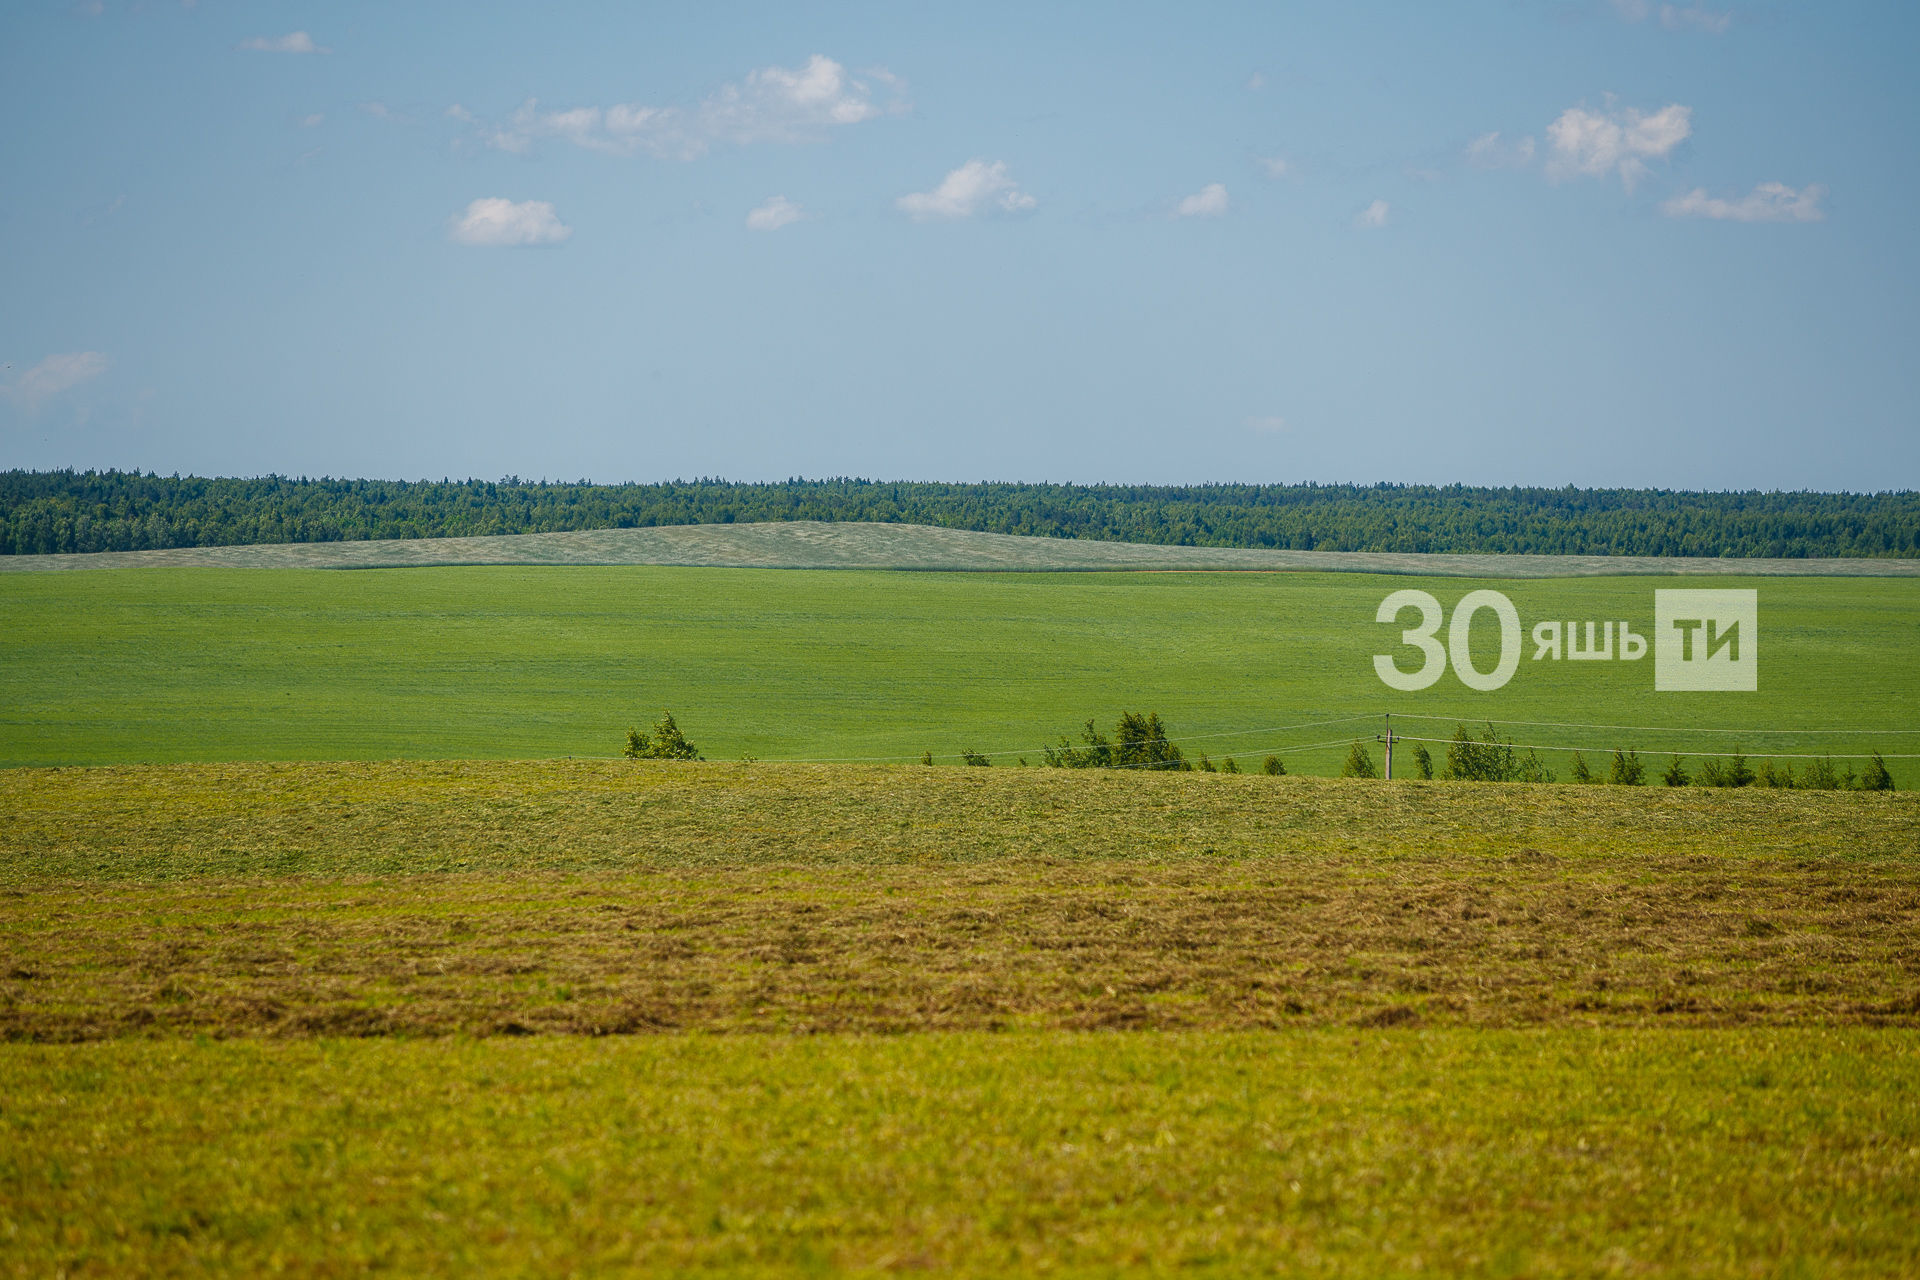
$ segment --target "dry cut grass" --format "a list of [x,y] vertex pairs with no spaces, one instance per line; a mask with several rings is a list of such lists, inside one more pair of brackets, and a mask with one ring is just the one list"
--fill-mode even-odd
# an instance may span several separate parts
[[1137,777],[1043,771],[567,764],[183,767],[0,775],[8,807],[0,913],[0,1036],[41,1041],[160,1035],[736,1032],[1361,1025],[1920,1024],[1920,808],[1912,797],[1331,782],[1218,776]]

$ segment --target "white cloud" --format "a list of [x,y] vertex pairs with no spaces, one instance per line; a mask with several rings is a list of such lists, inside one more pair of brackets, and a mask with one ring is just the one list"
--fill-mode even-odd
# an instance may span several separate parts
[[[1670,3],[1661,4],[1658,9],[1660,25],[1669,30],[1691,30],[1720,35],[1732,27],[1733,11],[1712,9],[1700,0],[1683,7]],[[1617,16],[1628,22],[1641,22],[1653,15],[1655,9],[1650,0],[1610,0]]]
[[1669,200],[1662,205],[1662,212],[1671,217],[1691,217],[1748,222],[1809,222],[1823,220],[1825,215],[1818,205],[1826,190],[1822,185],[1811,184],[1797,190],[1779,182],[1766,182],[1757,185],[1748,195],[1732,201],[1708,196],[1703,187]]
[[775,231],[805,217],[800,206],[788,200],[782,195],[776,195],[748,213],[745,225],[750,229],[760,231]]
[[104,373],[109,363],[105,354],[95,351],[51,354],[10,382],[0,386],[0,393],[30,412],[37,410],[45,400]]
[[1691,29],[1714,34],[1722,34],[1730,28],[1733,18],[1732,11],[1713,11],[1698,3],[1682,9],[1670,4],[1662,5],[1661,24],[1669,30]]
[[1207,185],[1198,192],[1182,199],[1176,209],[1176,216],[1185,217],[1199,216],[1204,217],[1213,217],[1222,215],[1227,211],[1229,204],[1228,192],[1224,185],[1216,182]]
[[966,218],[989,206],[1005,212],[1020,212],[1036,207],[1035,199],[1018,189],[1007,173],[1005,164],[974,159],[949,173],[932,192],[910,194],[898,198],[896,206],[917,220]]
[[1531,164],[1535,156],[1536,146],[1534,138],[1529,135],[1513,141],[1506,141],[1496,130],[1477,137],[1467,146],[1466,155],[1470,164],[1483,169],[1510,168],[1523,168]]
[[484,198],[471,201],[464,214],[453,220],[450,237],[458,243],[475,246],[527,246],[561,243],[571,236],[573,230],[558,220],[552,203],[541,201],[514,202],[504,198]]
[[1286,432],[1290,428],[1288,423],[1282,416],[1249,416],[1245,421],[1245,426],[1249,429],[1260,433],[1275,434]]
[[1290,171],[1289,161],[1282,157],[1257,157],[1255,163],[1269,178],[1278,179],[1286,177]]
[[311,113],[300,118],[299,123],[303,128],[314,128],[324,123],[326,116],[322,113]]
[[295,31],[279,37],[253,37],[242,41],[237,47],[245,51],[294,54],[327,54],[331,52],[330,48],[318,46],[306,31]]
[[1266,79],[1263,73],[1256,71],[1250,75],[1246,83],[1246,87],[1249,91],[1258,92],[1265,87]]
[[[816,54],[801,68],[766,67],[750,72],[742,83],[725,85],[693,109],[632,103],[544,111],[530,98],[502,125],[482,129],[488,146],[517,154],[527,152],[538,140],[555,138],[586,148],[616,154],[646,153],[662,157],[694,158],[716,143],[799,142],[819,140],[834,128],[863,122],[904,108],[899,79],[881,69],[854,76],[835,60]],[[892,98],[885,107],[875,101],[873,83],[885,86]]]
[[1691,108],[1674,103],[1650,114],[1631,108],[1617,112],[1609,106],[1605,112],[1595,112],[1582,107],[1567,108],[1547,129],[1550,148],[1549,173],[1557,178],[1578,175],[1602,177],[1617,173],[1629,191],[1649,172],[1646,159],[1664,159],[1691,134]]
[[444,113],[445,117],[461,123],[472,123],[476,118],[473,113],[459,103],[454,103],[447,108]]
[[1355,216],[1355,225],[1370,228],[1384,227],[1388,221],[1391,206],[1385,200],[1376,199]]

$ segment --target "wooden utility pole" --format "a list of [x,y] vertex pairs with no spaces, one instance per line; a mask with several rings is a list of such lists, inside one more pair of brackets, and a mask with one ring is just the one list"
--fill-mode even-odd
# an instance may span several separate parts
[[1377,736],[1377,740],[1385,743],[1384,758],[1385,763],[1384,776],[1386,781],[1391,781],[1393,777],[1393,751],[1394,737],[1391,725],[1391,716],[1389,712],[1386,716],[1386,732],[1383,738]]

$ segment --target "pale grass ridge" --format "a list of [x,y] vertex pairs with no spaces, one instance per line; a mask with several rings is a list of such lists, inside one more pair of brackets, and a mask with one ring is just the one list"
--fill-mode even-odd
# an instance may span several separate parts
[[973,572],[1182,571],[1313,571],[1495,578],[1533,578],[1626,575],[1920,577],[1920,561],[1859,558],[1748,558],[1391,553],[1187,547],[996,534],[910,524],[795,522],[722,524],[426,539],[347,541],[0,557],[0,572],[156,567],[353,569],[480,565],[644,565],[816,569],[880,569]]

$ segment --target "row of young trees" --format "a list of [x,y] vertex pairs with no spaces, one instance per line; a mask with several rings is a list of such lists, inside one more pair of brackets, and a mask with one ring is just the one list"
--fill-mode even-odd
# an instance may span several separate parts
[[[1228,755],[1217,763],[1202,751],[1191,759],[1169,735],[1157,712],[1122,712],[1110,737],[1089,718],[1076,741],[1066,736],[1043,751],[1042,764],[1050,768],[1117,769],[1242,773],[1236,758]],[[1659,780],[1669,787],[1696,786],[1731,788],[1754,786],[1824,790],[1893,791],[1895,786],[1881,754],[1875,751],[1858,775],[1850,762],[1837,765],[1829,756],[1810,760],[1797,776],[1791,763],[1780,765],[1765,758],[1754,768],[1743,754],[1706,757],[1690,772],[1684,755],[1673,755]],[[1490,723],[1480,737],[1460,724],[1447,745],[1444,765],[1437,771],[1425,743],[1409,742],[1413,777],[1424,780],[1554,783],[1557,775],[1528,747],[1523,754]],[[629,728],[623,756],[630,759],[702,760],[669,711],[647,732]],[[1615,749],[1604,777],[1588,766],[1581,752],[1573,751],[1569,779],[1577,783],[1640,786],[1648,783],[1648,769],[1636,748]],[[1358,739],[1352,743],[1340,776],[1347,778],[1379,778],[1370,749]],[[960,754],[964,765],[987,768],[993,762],[986,754],[968,749]],[[1277,755],[1267,755],[1260,772],[1274,776],[1287,775],[1286,767]],[[931,751],[921,757],[923,766],[936,763]]]
[[1389,485],[1216,485],[1178,486],[898,483],[845,478],[742,485],[710,478],[648,485],[504,480],[419,481],[161,476],[144,472],[0,471],[0,555],[523,533],[696,524],[804,520],[925,524],[986,532],[1189,546],[1417,552],[1774,557],[1920,557],[1920,492],[1857,494]]
[[[1823,757],[1806,762],[1797,776],[1792,765],[1763,758],[1756,769],[1743,754],[1703,757],[1695,769],[1687,769],[1687,756],[1674,754],[1658,780],[1671,787],[1696,786],[1731,788],[1754,786],[1824,790],[1892,791],[1895,786],[1881,754],[1875,751],[1858,775],[1851,764]],[[1529,747],[1523,756],[1489,724],[1479,738],[1461,724],[1447,745],[1445,764],[1436,775],[1432,756],[1423,743],[1410,744],[1414,778],[1498,782],[1554,782],[1557,776]],[[1572,753],[1569,779],[1575,783],[1638,786],[1648,784],[1648,768],[1635,748],[1615,749],[1604,776],[1590,767],[1578,750]],[[1371,779],[1379,776],[1368,748],[1360,741],[1353,742],[1342,771],[1342,777]]]
[[[1202,751],[1190,760],[1180,746],[1167,735],[1166,728],[1156,712],[1122,712],[1111,737],[1101,732],[1092,718],[1085,722],[1077,743],[1063,734],[1056,746],[1043,749],[1043,767],[1081,769],[1119,769],[1212,772],[1238,774],[1243,771],[1235,758],[1227,755],[1217,763]],[[961,751],[962,764],[985,768],[993,763],[987,755],[970,749]],[[1274,776],[1286,775],[1286,767],[1276,754],[1265,757],[1260,772]],[[935,764],[932,752],[926,752],[920,761],[924,765]],[[1017,766],[1027,766],[1026,756],[1017,757]]]

